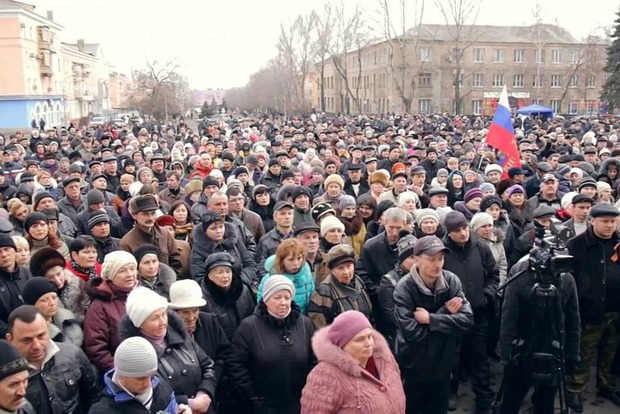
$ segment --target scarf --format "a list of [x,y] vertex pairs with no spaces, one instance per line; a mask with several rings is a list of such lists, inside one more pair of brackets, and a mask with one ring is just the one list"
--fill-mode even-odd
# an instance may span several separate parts
[[130,198],[130,193],[127,191],[123,190],[121,186],[120,185],[117,189],[116,193],[122,201],[125,201]]
[[190,222],[183,225],[176,224],[175,229],[175,236],[184,236],[192,232],[194,227],[193,223]]
[[87,275],[89,280],[94,278],[98,276],[96,272],[96,267],[88,268],[84,268],[80,266],[75,262],[71,260],[70,265],[71,267],[75,272]]

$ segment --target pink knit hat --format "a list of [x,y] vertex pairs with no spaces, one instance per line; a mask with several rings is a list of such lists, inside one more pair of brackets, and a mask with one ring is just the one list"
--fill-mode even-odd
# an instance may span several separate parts
[[336,317],[331,325],[329,326],[328,337],[331,342],[341,348],[342,348],[357,334],[361,331],[367,328],[373,328],[364,314],[358,311],[352,310],[350,311],[346,311]]

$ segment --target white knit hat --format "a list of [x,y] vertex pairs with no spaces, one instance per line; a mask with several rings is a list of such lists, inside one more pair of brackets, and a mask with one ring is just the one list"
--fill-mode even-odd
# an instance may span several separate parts
[[157,372],[158,366],[158,360],[156,352],[152,344],[144,338],[139,336],[135,336],[127,339],[122,342],[115,351],[114,358],[115,375],[119,375],[132,378],[137,378],[149,376]]
[[422,223],[425,219],[430,219],[434,220],[438,225],[440,222],[439,216],[436,211],[430,208],[425,208],[423,209],[417,210],[415,213],[415,218],[418,225]]
[[334,216],[330,215],[322,219],[320,226],[320,233],[323,238],[327,232],[333,229],[341,229],[342,232],[344,232],[345,228],[343,223],[339,219]]
[[203,297],[202,290],[197,282],[191,279],[177,281],[172,284],[169,291],[170,300],[169,307],[172,309],[176,309],[201,308],[206,305],[206,301]]
[[494,222],[493,217],[489,214],[485,212],[479,212],[473,215],[470,224],[470,228],[471,226],[472,230],[476,231],[480,228],[486,225],[492,225]]
[[562,199],[561,200],[561,205],[562,209],[566,210],[567,209],[571,206],[573,198],[580,193],[575,191],[574,190],[563,195]]
[[290,279],[285,276],[281,275],[273,275],[271,276],[267,276],[268,278],[265,282],[263,286],[262,293],[262,298],[263,302],[265,302],[278,292],[282,290],[287,290],[293,298],[295,294],[295,288],[293,283]]
[[134,256],[130,253],[122,250],[119,250],[108,253],[105,257],[102,267],[101,276],[104,280],[113,280],[116,276],[119,270],[124,266],[128,264],[133,264],[137,266],[137,262]]
[[168,303],[166,299],[150,289],[142,286],[135,288],[128,296],[126,303],[126,313],[134,326],[139,328],[152,313],[160,309],[165,309],[168,307]]

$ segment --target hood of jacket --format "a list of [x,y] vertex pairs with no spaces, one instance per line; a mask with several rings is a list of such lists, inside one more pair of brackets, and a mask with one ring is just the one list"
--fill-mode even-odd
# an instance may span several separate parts
[[[361,377],[364,370],[356,359],[333,343],[329,340],[328,335],[330,327],[328,326],[318,330],[312,338],[312,348],[319,362],[325,362],[338,368],[349,375],[356,377]],[[374,346],[373,351],[373,357],[378,360],[388,358],[391,351],[386,340],[380,333],[373,329]]]
[[[131,402],[134,398],[121,388],[112,381],[114,370],[109,370],[111,371],[106,372],[103,379],[104,383],[104,392],[108,395],[113,398],[115,402],[120,403]],[[158,375],[153,375],[151,381],[151,385],[154,390],[160,382]]]
[[[85,287],[85,291],[88,296],[93,300],[97,299],[110,302],[114,299],[121,298],[121,295],[113,290],[110,285],[106,280],[104,280],[100,277],[95,277],[87,282]],[[125,296],[128,295],[128,291]]]
[[[611,157],[603,161],[599,169],[599,174],[605,174],[606,176],[609,165],[614,164],[617,168],[620,174],[620,160]],[[585,172],[584,175],[585,177]]]

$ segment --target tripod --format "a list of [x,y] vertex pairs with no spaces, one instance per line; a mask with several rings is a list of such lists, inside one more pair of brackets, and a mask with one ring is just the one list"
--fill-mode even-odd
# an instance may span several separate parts
[[[534,413],[545,413],[552,412],[552,408],[556,390],[559,395],[560,413],[568,414],[568,408],[566,404],[565,366],[563,345],[561,340],[563,304],[561,291],[551,282],[553,278],[560,283],[561,278],[536,270],[536,282],[531,290],[533,315],[532,328],[533,336],[531,340],[515,340],[511,363],[528,371],[531,375],[531,384],[535,389],[533,401],[534,405]],[[507,375],[503,376],[501,385],[493,405],[496,414],[507,388]],[[504,288],[529,269],[524,269],[503,285],[500,289]]]

